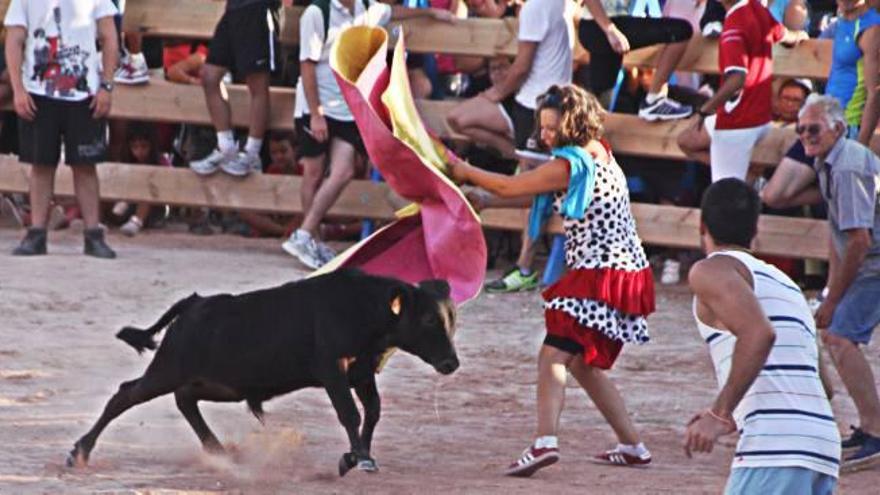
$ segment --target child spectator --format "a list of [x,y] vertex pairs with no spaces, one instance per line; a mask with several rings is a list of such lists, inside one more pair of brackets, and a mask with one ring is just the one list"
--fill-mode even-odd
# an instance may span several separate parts
[[[157,143],[156,129],[148,124],[133,124],[128,126],[125,147],[123,151],[123,162],[140,165],[155,165],[170,166],[169,162],[160,155]],[[129,237],[134,236],[143,229],[150,216],[153,206],[147,203],[141,203],[136,205],[134,213],[129,216],[127,220],[120,228],[120,232]]]
[[[297,163],[295,138],[292,132],[270,132],[268,136],[270,158],[270,162],[266,170],[266,174],[289,175],[302,175],[302,167]],[[291,230],[291,225],[295,220],[295,216],[289,215],[262,214],[253,212],[244,211],[238,212],[238,216],[248,227],[247,235],[254,237],[270,236],[275,237],[283,237],[289,235]]]
[[722,4],[727,10],[719,43],[719,60],[722,83],[716,94],[700,107],[699,116],[692,127],[682,132],[678,139],[679,147],[692,159],[711,164],[712,182],[731,176],[745,181],[754,144],[764,136],[770,125],[772,90],[772,44],[778,42],[788,45],[793,45],[808,38],[805,31],[790,31],[776,21],[758,0],[723,0]]

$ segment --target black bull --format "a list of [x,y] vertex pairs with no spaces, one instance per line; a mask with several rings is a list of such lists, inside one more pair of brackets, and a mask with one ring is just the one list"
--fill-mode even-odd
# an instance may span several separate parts
[[[198,407],[199,400],[229,402],[246,401],[251,411],[262,421],[262,401],[306,387],[324,387],[350,440],[350,451],[342,456],[339,466],[340,476],[355,466],[368,472],[378,469],[370,454],[372,435],[380,416],[380,402],[374,374],[383,353],[392,346],[414,354],[443,374],[453,373],[460,365],[451,339],[455,326],[455,313],[447,282],[433,279],[414,286],[398,280],[367,275],[355,270],[341,270],[317,277],[240,295],[191,296],[176,303],[148,330],[126,327],[116,335],[140,352],[157,347],[152,337],[168,325],[168,331],[146,371],[141,378],[122,383],[91,430],[77,441],[68,459],[68,465],[85,464],[101,432],[112,420],[131,407],[173,391],[177,406],[208,452],[223,452],[223,447],[207,425]],[[359,432],[361,417],[349,389],[353,387],[364,408],[364,424]]]

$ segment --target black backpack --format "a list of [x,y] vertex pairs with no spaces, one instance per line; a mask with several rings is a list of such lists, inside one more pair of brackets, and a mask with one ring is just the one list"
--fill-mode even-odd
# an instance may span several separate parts
[[[330,10],[330,6],[331,0],[313,0],[310,5],[317,6],[320,10],[322,14],[323,18],[324,32],[324,39],[326,42],[327,32],[328,34],[330,19],[329,21]],[[365,11],[369,9],[369,0],[361,0]]]

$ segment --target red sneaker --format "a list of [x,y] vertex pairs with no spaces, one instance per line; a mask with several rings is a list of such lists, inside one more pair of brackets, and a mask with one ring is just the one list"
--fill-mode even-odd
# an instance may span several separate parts
[[594,456],[589,460],[594,463],[621,466],[625,466],[636,467],[649,465],[651,461],[651,454],[647,450],[642,456],[636,456],[623,452],[616,448]]
[[509,465],[505,472],[506,476],[526,477],[530,476],[540,469],[551,465],[557,462],[560,457],[558,448],[537,448],[533,445],[524,451],[521,457],[517,460]]

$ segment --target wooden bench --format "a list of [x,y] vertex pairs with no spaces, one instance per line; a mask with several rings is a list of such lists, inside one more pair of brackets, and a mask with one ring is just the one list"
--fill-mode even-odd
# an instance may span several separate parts
[[[459,55],[491,56],[497,54],[516,55],[518,22],[514,19],[463,19],[453,24],[440,23],[425,19],[414,19],[394,24],[404,26],[407,38],[407,48],[416,53],[445,53]],[[129,2],[124,20],[125,30],[140,31],[147,36],[198,39],[210,39],[224,8],[224,2],[212,0],[140,0]],[[831,42],[827,40],[810,40],[791,50],[778,46],[774,48],[774,77],[805,77],[815,79],[826,79],[831,58]],[[695,35],[679,69],[710,74],[718,74],[717,42]],[[297,45],[299,35],[298,20],[303,8],[284,9],[280,36],[284,45]],[[625,57],[624,62],[626,66],[653,66],[657,48],[651,47],[634,51]],[[1,5],[9,0],[0,0]]]
[[[300,177],[256,174],[244,179],[238,179],[219,173],[206,179],[186,169],[107,163],[98,166],[102,198],[109,201],[120,200],[161,204],[202,206],[212,208],[281,213],[301,212],[299,189],[301,182]],[[768,216],[762,216],[754,249],[758,254],[827,259],[828,227],[825,221]],[[646,244],[695,249],[699,248],[699,212],[695,209],[661,205],[633,204],[633,210],[641,237]],[[329,212],[330,216],[390,220],[394,218],[393,208],[386,201],[388,190],[386,184],[367,181],[352,181]],[[27,193],[29,167],[20,163],[13,156],[0,156],[0,192]],[[483,212],[483,222],[486,227],[514,231],[520,231],[525,223],[526,211],[517,209],[494,209]],[[55,190],[58,196],[74,196],[72,176],[68,167],[59,169]],[[552,233],[562,233],[560,218],[554,218],[547,229]]]

